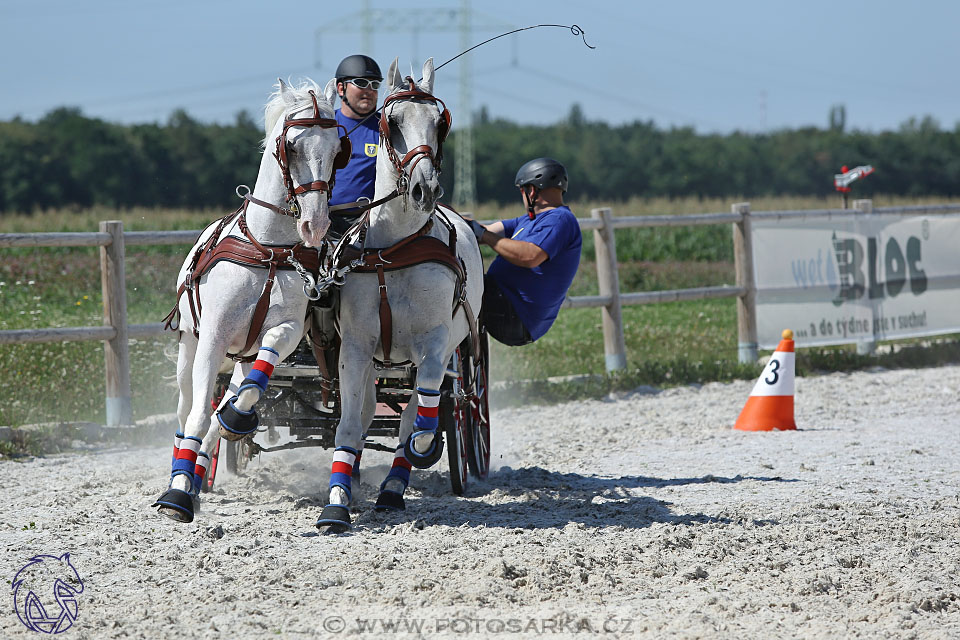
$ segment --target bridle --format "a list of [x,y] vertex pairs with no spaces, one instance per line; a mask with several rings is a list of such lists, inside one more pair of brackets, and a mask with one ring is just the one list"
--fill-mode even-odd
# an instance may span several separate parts
[[[296,197],[311,191],[326,192],[329,196],[335,184],[336,171],[345,167],[349,161],[351,154],[351,144],[345,128],[334,119],[321,117],[315,91],[309,90],[313,104],[314,114],[312,118],[293,119],[291,114],[284,120],[282,130],[276,139],[276,149],[274,155],[279,165],[287,193],[286,200],[288,207],[284,207],[265,202],[252,196],[248,188],[245,194],[240,194],[240,186],[237,191],[238,195],[258,205],[269,209],[279,214],[299,219],[301,215],[301,210]],[[288,143],[287,138],[289,130],[294,127],[313,127],[314,125],[323,128],[339,128],[344,130],[344,135],[340,137],[341,148],[333,161],[333,167],[329,181],[318,180],[295,187],[291,173],[288,155]]]
[[[450,112],[443,101],[431,94],[418,89],[412,77],[407,75],[406,79],[409,84],[409,89],[388,95],[381,108],[380,129],[381,142],[385,148],[389,159],[399,174],[397,184],[396,195],[403,195],[406,191],[416,165],[424,158],[429,158],[436,170],[440,172],[442,161],[442,145],[448,134],[452,123],[452,117]],[[435,155],[429,145],[424,144],[411,149],[401,158],[391,142],[391,132],[387,110],[388,104],[403,100],[421,100],[434,103],[439,109],[442,105],[441,118],[437,133],[437,151]]]

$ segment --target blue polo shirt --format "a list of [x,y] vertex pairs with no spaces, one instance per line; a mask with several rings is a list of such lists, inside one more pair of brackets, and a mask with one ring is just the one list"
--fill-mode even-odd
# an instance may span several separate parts
[[375,189],[376,165],[379,142],[379,117],[373,114],[356,127],[361,121],[343,115],[338,108],[335,113],[336,120],[346,128],[352,144],[351,159],[346,167],[337,171],[336,182],[332,196],[329,201],[330,205],[354,202],[361,197],[373,198]]
[[535,244],[547,253],[549,258],[533,269],[515,266],[499,255],[492,263],[488,271],[511,303],[534,341],[543,336],[553,323],[579,266],[582,240],[580,228],[576,218],[567,206],[562,206],[537,214],[533,221],[526,215],[503,221],[505,237]]

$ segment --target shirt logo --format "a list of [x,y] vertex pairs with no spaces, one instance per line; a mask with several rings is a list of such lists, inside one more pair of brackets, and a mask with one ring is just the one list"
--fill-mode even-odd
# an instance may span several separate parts
[[365,143],[364,150],[366,157],[377,157],[378,146],[377,144],[369,143]]

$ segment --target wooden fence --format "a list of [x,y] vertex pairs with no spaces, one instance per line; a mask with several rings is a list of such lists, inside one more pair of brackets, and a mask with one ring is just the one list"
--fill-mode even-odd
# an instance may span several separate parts
[[[562,308],[601,307],[606,370],[613,371],[627,367],[622,318],[622,306],[715,298],[736,298],[738,322],[738,358],[740,362],[756,361],[758,354],[751,221],[757,218],[819,218],[850,214],[847,209],[751,212],[749,203],[732,204],[731,213],[614,217],[610,208],[593,209],[590,218],[579,219],[581,229],[594,231],[599,296],[567,297]],[[124,256],[126,245],[192,245],[200,231],[124,232],[120,221],[102,221],[99,232],[0,234],[0,248],[37,247],[99,246],[104,316],[103,326],[0,331],[0,344],[93,340],[103,341],[105,346],[106,406],[107,424],[112,426],[132,423],[128,340],[163,335],[163,323],[127,324]],[[707,224],[732,224],[736,280],[735,285],[648,292],[623,293],[619,290],[618,267],[614,230],[627,228],[702,225]],[[955,205],[924,206],[883,208],[876,211],[917,215],[957,209]],[[861,200],[854,203],[855,208],[865,212],[873,210],[871,200]]]

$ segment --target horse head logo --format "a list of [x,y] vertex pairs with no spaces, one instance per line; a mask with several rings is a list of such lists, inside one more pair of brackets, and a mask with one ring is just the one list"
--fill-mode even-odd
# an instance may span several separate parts
[[12,583],[16,613],[21,622],[30,630],[48,634],[59,634],[71,627],[78,616],[78,604],[77,597],[83,590],[83,583],[71,562],[69,552],[60,556],[46,555],[34,556],[16,575]]

